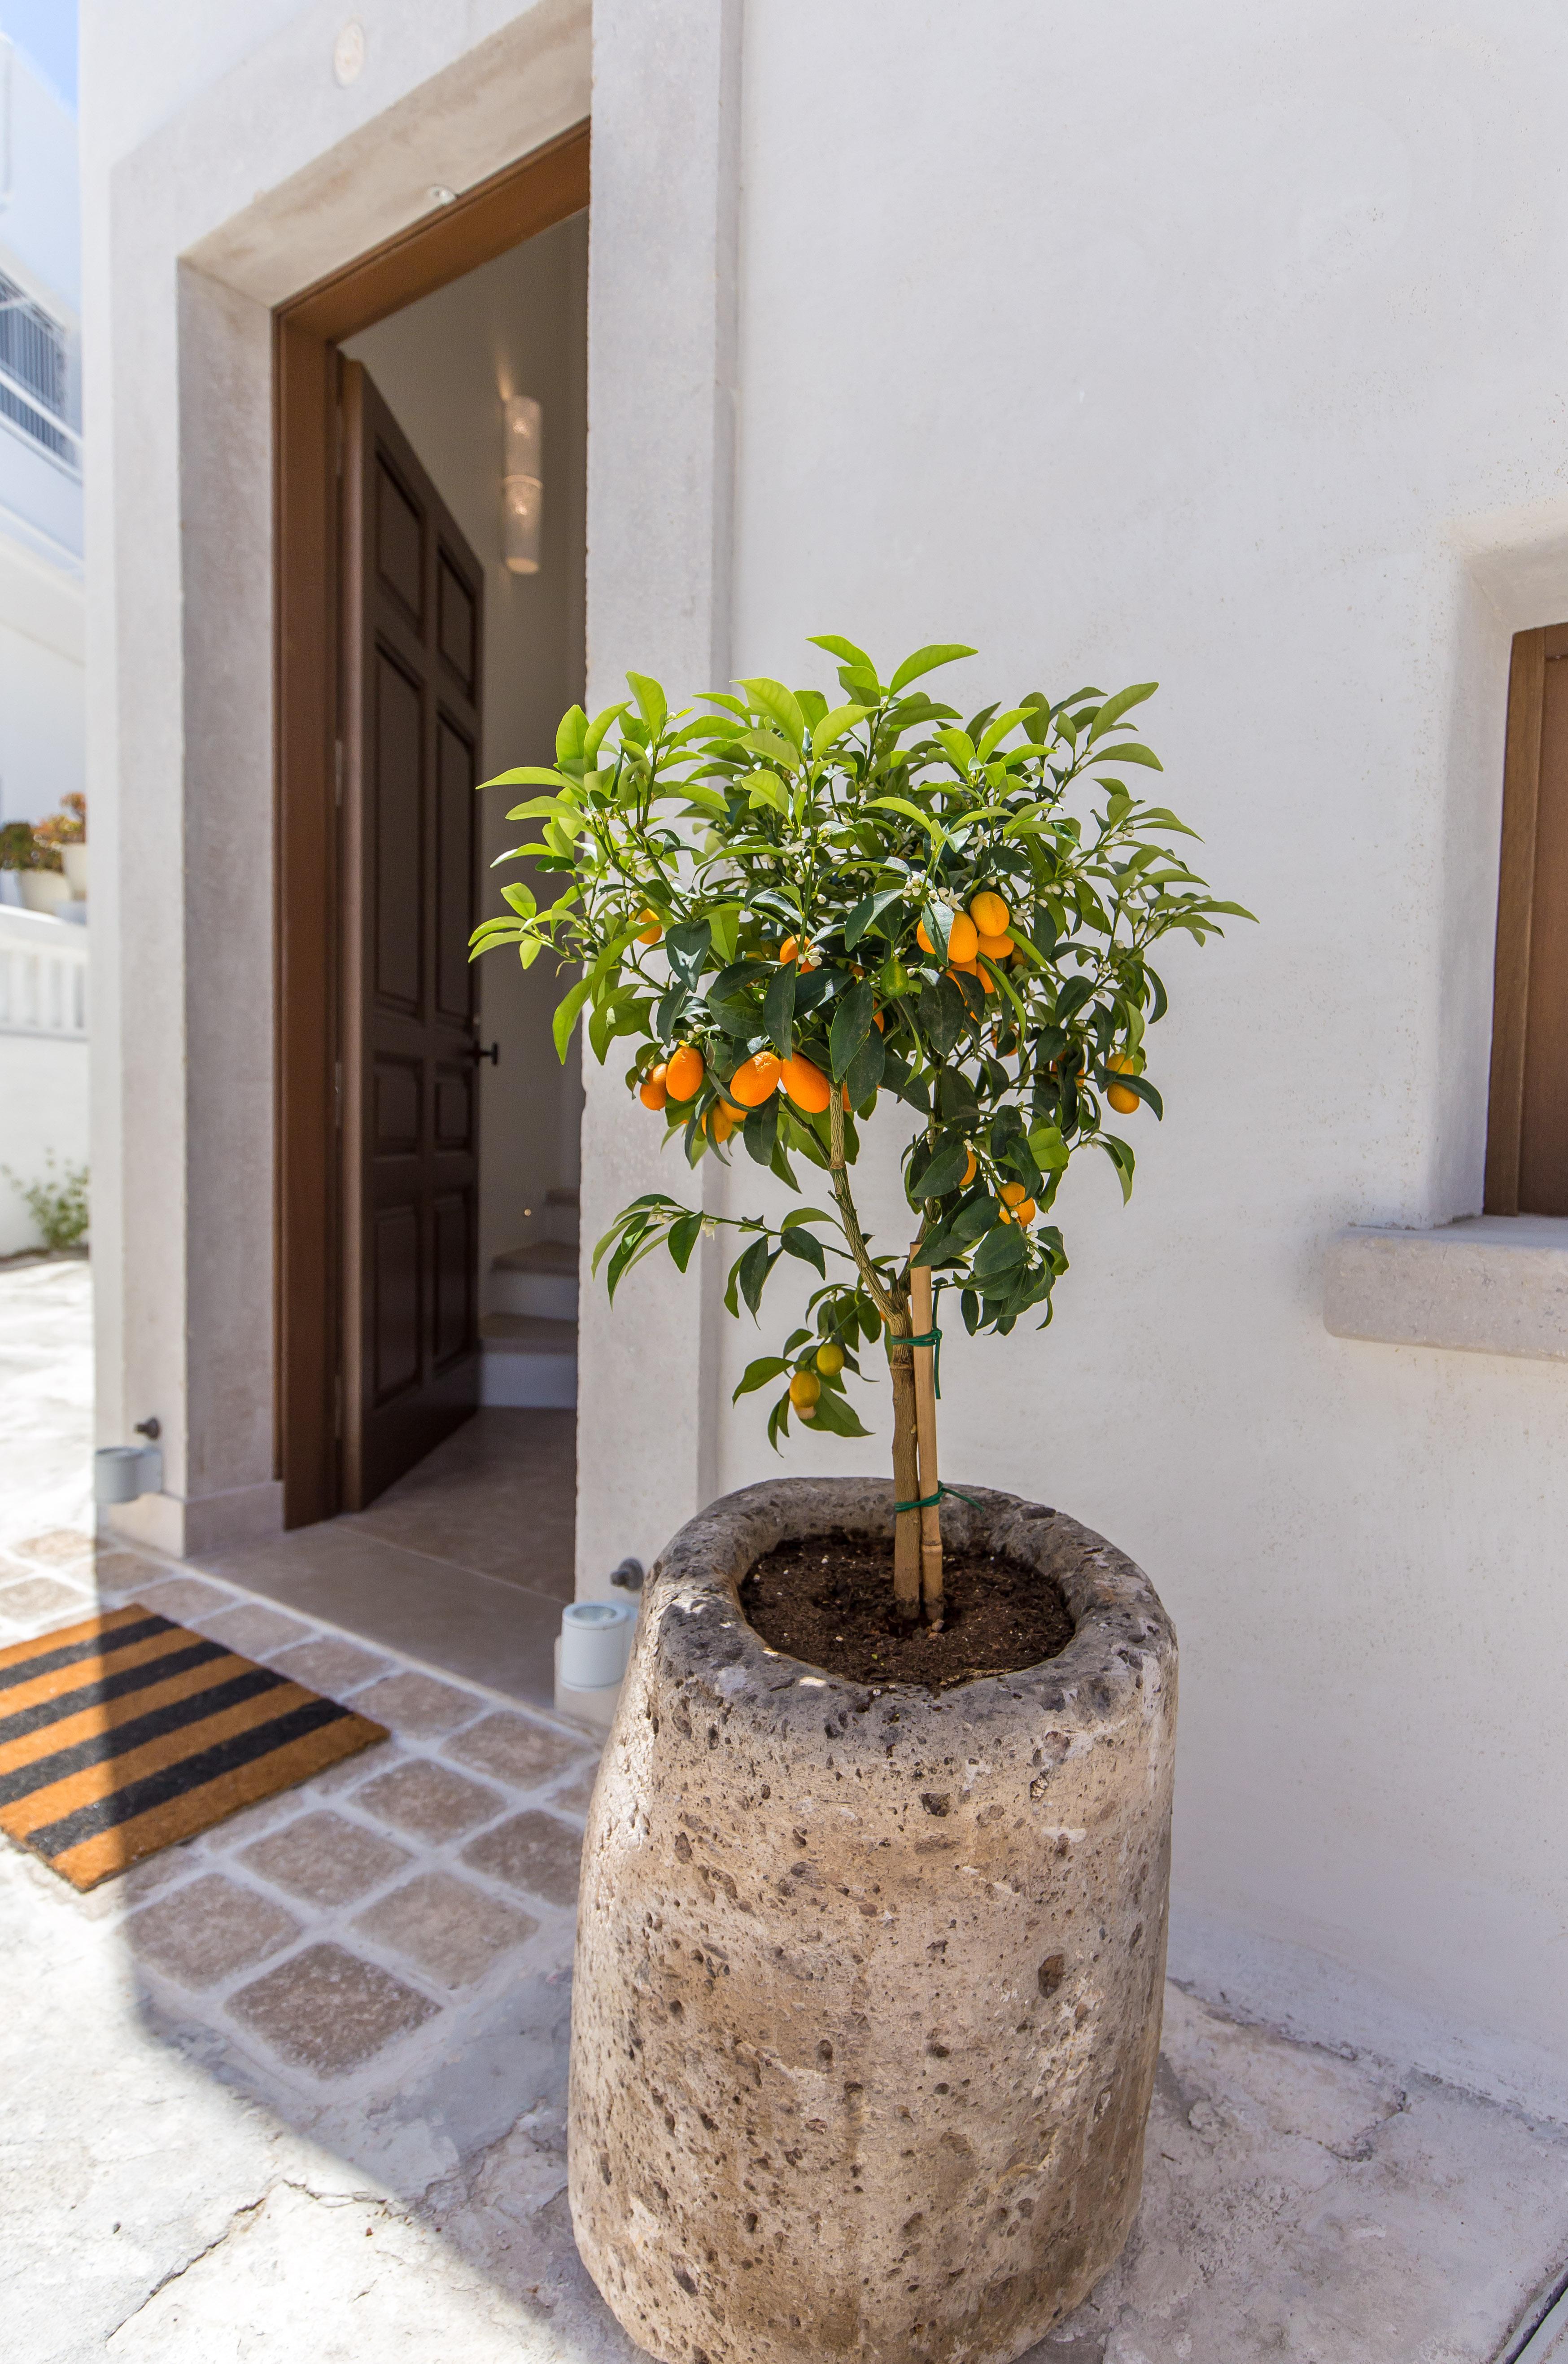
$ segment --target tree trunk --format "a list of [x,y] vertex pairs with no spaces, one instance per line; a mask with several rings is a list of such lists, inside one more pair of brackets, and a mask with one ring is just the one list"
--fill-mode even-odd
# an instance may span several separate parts
[[[932,1629],[940,1631],[943,1622],[943,1572],[940,1510],[940,1493],[935,1388],[936,1350],[933,1344],[916,1348],[913,1355],[917,1440],[918,1494],[927,1506],[920,1511],[921,1590],[926,1621]],[[933,1282],[929,1266],[912,1262],[920,1246],[917,1240],[911,1250],[911,1318],[914,1335],[929,1334],[935,1326]]]
[[[893,1465],[895,1500],[913,1503],[919,1496],[917,1408],[913,1349],[898,1342],[909,1336],[909,1318],[906,1310],[891,1329],[889,1355],[894,1412]],[[895,1514],[894,1578],[896,1612],[901,1622],[912,1623],[919,1619],[921,1600],[920,1512],[913,1508]]]

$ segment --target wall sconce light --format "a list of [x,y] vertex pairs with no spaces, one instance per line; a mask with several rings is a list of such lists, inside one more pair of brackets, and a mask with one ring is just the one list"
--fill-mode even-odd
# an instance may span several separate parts
[[517,574],[536,574],[540,564],[542,413],[538,400],[517,395],[505,399],[505,436],[502,494],[502,546],[506,566]]

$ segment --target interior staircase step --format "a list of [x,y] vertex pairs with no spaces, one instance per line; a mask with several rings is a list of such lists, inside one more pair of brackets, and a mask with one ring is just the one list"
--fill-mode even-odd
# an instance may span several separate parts
[[579,1236],[579,1191],[575,1186],[553,1188],[548,1191],[542,1215],[544,1235],[550,1241],[568,1243],[575,1246]]
[[483,1348],[486,1353],[504,1351],[575,1356],[577,1349],[577,1330],[575,1322],[533,1315],[495,1312],[483,1316],[479,1326]]
[[501,1311],[482,1317],[481,1403],[492,1407],[565,1410],[575,1407],[577,1391],[576,1327],[575,1322]]
[[546,1239],[499,1254],[493,1259],[492,1271],[565,1276],[575,1281],[578,1270],[578,1253],[575,1243]]

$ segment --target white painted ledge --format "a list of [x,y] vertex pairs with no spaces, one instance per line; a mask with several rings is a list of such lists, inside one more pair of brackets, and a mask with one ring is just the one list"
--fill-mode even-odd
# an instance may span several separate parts
[[1568,1360],[1568,1218],[1479,1216],[1425,1232],[1357,1228],[1341,1232],[1329,1243],[1325,1277],[1324,1321],[1329,1332],[1340,1336],[1540,1359]]

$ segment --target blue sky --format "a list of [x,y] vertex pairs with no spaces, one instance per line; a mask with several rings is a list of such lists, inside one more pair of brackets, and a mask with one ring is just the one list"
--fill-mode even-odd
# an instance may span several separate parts
[[77,101],[77,15],[74,0],[0,0],[0,32],[9,35],[16,46],[74,113]]

